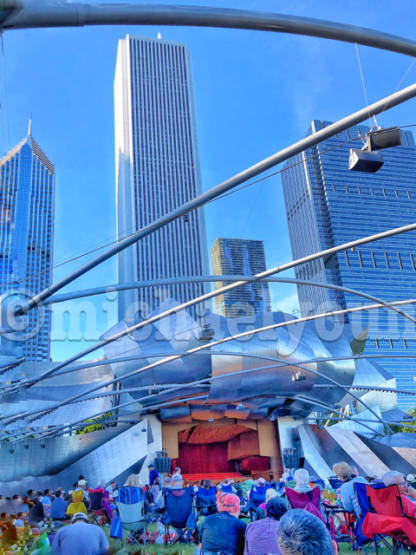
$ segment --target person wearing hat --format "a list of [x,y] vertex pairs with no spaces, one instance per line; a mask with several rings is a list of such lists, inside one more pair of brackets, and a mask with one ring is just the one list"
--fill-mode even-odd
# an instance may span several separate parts
[[88,516],[83,513],[77,513],[73,516],[72,525],[61,527],[56,534],[52,546],[53,552],[59,555],[101,555],[109,553],[109,544],[105,534],[99,526],[89,524]]
[[149,485],[152,487],[154,485],[154,481],[158,478],[159,478],[159,474],[154,468],[153,462],[148,465],[149,473]]

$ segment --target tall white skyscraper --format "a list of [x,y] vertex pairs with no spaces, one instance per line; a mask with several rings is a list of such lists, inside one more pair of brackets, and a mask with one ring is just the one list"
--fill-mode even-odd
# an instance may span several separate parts
[[[184,44],[158,39],[128,36],[119,42],[114,90],[115,110],[116,180],[118,239],[123,238],[148,225],[168,212],[200,194],[202,190],[191,62],[191,54]],[[118,257],[118,279],[120,283],[178,277],[208,275],[209,271],[204,210],[200,209],[189,214],[189,219],[181,217],[120,253]],[[133,290],[119,294],[119,318],[134,317],[133,305],[139,300],[139,306],[152,312],[168,295],[181,303],[203,294],[204,284],[187,284]]]

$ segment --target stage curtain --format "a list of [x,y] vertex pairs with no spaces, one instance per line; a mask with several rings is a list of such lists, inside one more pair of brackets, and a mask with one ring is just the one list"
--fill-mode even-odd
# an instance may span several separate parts
[[269,471],[269,457],[253,457],[251,458],[242,459],[242,463],[241,467],[243,472],[252,471]]
[[182,474],[189,474],[204,473],[208,474],[213,473],[233,472],[233,464],[228,462],[228,442],[217,442],[219,443],[199,444],[179,443],[179,459],[175,459],[175,464],[172,464],[172,470],[177,464],[181,469]]

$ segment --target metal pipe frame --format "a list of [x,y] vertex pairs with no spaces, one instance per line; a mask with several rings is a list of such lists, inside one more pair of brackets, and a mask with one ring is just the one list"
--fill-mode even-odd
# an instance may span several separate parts
[[14,13],[8,14],[0,26],[4,29],[15,29],[55,27],[79,27],[97,25],[146,25],[207,27],[264,31],[301,35],[359,44],[411,56],[416,58],[416,42],[405,38],[365,28],[310,18],[265,12],[212,7],[135,4],[84,4],[76,2],[47,4],[39,2],[28,3],[21,0],[1,0],[0,9],[7,10],[15,9]]
[[[143,372],[150,369],[164,364],[199,352],[212,347],[226,343],[233,340],[270,330],[324,318],[331,316],[349,313],[360,312],[365,310],[378,309],[382,305],[368,305],[349,309],[337,311],[328,314],[324,314],[306,317],[298,319],[271,325],[241,333],[215,342],[211,342],[206,345],[200,346],[180,354],[176,354],[159,361],[153,363],[124,375],[94,387],[87,391],[71,397],[55,406],[50,408],[45,411],[40,411],[34,414],[49,412],[56,409],[71,403],[93,392]],[[3,421],[11,419],[19,419],[28,416],[28,412],[9,416],[6,418],[0,418]],[[399,301],[403,303],[407,301]],[[12,420],[8,421],[12,424]]]
[[[115,255],[184,214],[200,207],[208,202],[217,198],[241,184],[313,146],[347,129],[352,126],[365,121],[372,116],[394,107],[416,96],[416,84],[391,95],[309,136],[249,168],[182,205],[146,227],[121,240],[115,245],[33,297],[31,300],[22,302],[22,306],[16,312],[17,316],[28,312],[34,308],[41,306],[43,301],[76,279]],[[200,297],[200,302],[245,284],[244,280],[218,290],[215,295],[210,294]],[[264,278],[293,267],[297,263],[292,263],[257,275],[257,279]],[[320,257],[312,255],[302,259],[298,263],[304,263]],[[337,252],[336,248],[326,251],[327,255]],[[359,245],[363,242],[353,242]],[[9,331],[3,329],[2,333]],[[388,237],[393,235],[384,235]]]
[[[179,390],[197,386],[207,382],[211,382],[220,378],[224,379],[231,376],[235,376],[262,370],[269,370],[273,368],[280,368],[290,366],[297,367],[322,378],[330,382],[352,396],[358,402],[359,402],[368,410],[382,423],[381,418],[362,400],[350,391],[346,390],[343,385],[334,380],[328,376],[310,368],[304,365],[311,363],[321,362],[324,359],[313,359],[298,363],[289,362],[282,359],[258,355],[255,357],[279,362],[281,364],[261,367],[236,372],[220,376],[207,378],[178,386],[164,392],[164,394],[169,393],[175,393]],[[66,405],[71,404],[76,401],[82,399],[87,393],[75,396],[53,407],[32,413],[32,416],[37,415],[37,419],[45,415]],[[16,420],[16,416],[10,416],[3,419],[3,423],[7,425],[12,423]],[[155,395],[149,395],[134,401],[140,403],[144,400],[155,398]],[[144,410],[153,410],[153,405],[147,405]],[[17,419],[21,418],[23,414],[18,414]],[[127,375],[119,377],[124,379]],[[94,389],[97,390],[102,388],[100,387]],[[23,417],[28,416],[25,413]],[[151,387],[145,388],[150,390]],[[116,380],[121,382],[121,379]],[[139,369],[142,371],[145,369]]]
[[[229,291],[247,283],[244,281],[240,281],[196,298],[190,301],[181,304],[175,307],[152,317],[110,337],[101,341],[93,346],[84,350],[40,375],[42,380],[73,362],[135,331],[169,316],[173,313],[188,308]],[[310,261],[320,258],[324,258],[341,251],[404,233],[416,230],[416,224],[405,226],[370,236],[322,251],[258,274],[255,276],[259,280],[287,270]],[[30,387],[39,381],[39,379],[26,380],[25,386]],[[347,312],[336,311],[331,314],[339,314]],[[415,86],[415,96],[416,94],[416,84]],[[42,301],[37,299],[37,303]],[[304,320],[300,319],[297,322]]]

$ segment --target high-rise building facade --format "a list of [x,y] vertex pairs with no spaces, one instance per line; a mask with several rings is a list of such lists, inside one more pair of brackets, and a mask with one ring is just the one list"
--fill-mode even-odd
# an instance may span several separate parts
[[[30,123],[28,136],[0,160],[0,274],[1,294],[16,293],[26,298],[38,293],[52,284],[55,196],[55,166],[33,138]],[[32,310],[26,317],[26,328],[28,339],[23,343],[25,360],[30,361],[50,361],[50,344],[49,339],[51,322],[50,309],[46,308]]]
[[[267,270],[266,261],[263,241],[225,238],[217,238],[211,249],[211,258],[214,275],[255,275]],[[271,312],[271,304],[269,287],[267,282],[252,282],[215,297],[217,312],[226,317],[234,317]],[[218,289],[232,282],[217,282],[214,288]]]
[[[348,171],[350,148],[361,149],[362,139],[355,140],[370,130],[361,124],[327,140],[287,161],[282,179],[293,259],[297,259],[310,254],[381,232],[414,223],[416,207],[416,147],[412,132],[401,131],[402,146],[383,150],[384,166],[375,174]],[[361,246],[353,251],[346,251],[296,267],[296,278],[338,285],[356,290],[386,301],[402,301],[416,298],[416,233],[412,232]],[[342,320],[355,324],[356,333],[368,327],[368,338],[364,353],[384,357],[376,361],[395,377],[398,389],[415,389],[416,375],[415,359],[405,359],[406,354],[416,355],[416,336],[413,323],[390,310],[384,309],[345,315]],[[348,309],[372,303],[352,294],[304,285],[299,285],[298,292],[302,315],[317,314],[336,309]],[[307,134],[315,133],[332,123],[314,119]],[[408,396],[399,396],[399,406],[403,409],[411,408],[415,402]],[[416,311],[411,304],[400,308],[414,316]]]
[[[146,226],[170,211],[200,194],[202,189],[191,61],[191,54],[184,44],[158,39],[128,36],[119,42],[114,91],[115,97],[117,228],[119,240]],[[118,255],[118,279],[120,283],[202,275],[209,275],[204,209],[198,209],[158,230]],[[201,283],[163,287],[152,287],[119,294],[119,319],[135,316],[133,308],[139,301],[139,310],[147,313],[154,310],[168,295],[181,303],[203,294],[206,288]]]

